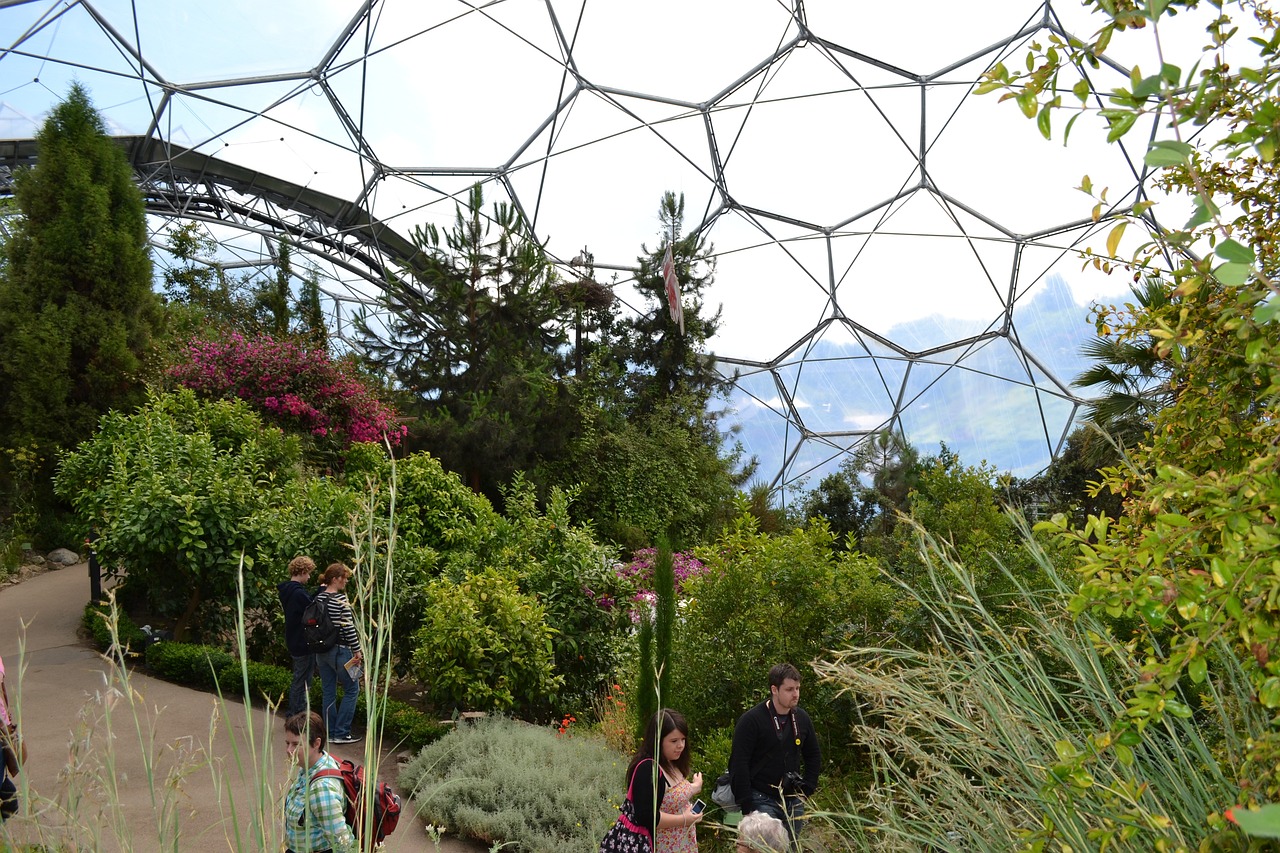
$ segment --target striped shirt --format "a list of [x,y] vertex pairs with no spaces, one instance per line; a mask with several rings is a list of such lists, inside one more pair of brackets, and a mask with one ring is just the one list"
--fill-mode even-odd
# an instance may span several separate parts
[[323,778],[312,783],[313,774],[323,769],[338,770],[338,763],[325,751],[311,768],[300,769],[286,795],[285,806],[285,838],[288,849],[302,853],[325,850],[341,853],[356,849],[355,838],[345,819],[345,794],[342,780],[337,778]]
[[349,648],[354,653],[359,650],[359,638],[356,629],[352,609],[344,592],[323,592],[318,594],[325,597],[325,606],[331,620],[338,629],[339,635],[338,644]]

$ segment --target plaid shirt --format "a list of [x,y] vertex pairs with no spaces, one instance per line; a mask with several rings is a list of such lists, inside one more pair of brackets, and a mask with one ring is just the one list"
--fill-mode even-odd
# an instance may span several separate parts
[[288,848],[297,853],[309,853],[313,851],[332,850],[337,853],[354,850],[356,845],[352,831],[345,821],[345,796],[342,781],[337,778],[327,778],[311,783],[314,774],[323,769],[338,769],[338,763],[325,751],[313,766],[305,771],[299,770],[287,793],[285,803],[285,837]]

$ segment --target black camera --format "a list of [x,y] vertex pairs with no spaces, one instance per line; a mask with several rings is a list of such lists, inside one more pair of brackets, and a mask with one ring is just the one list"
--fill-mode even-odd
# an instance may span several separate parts
[[785,795],[799,795],[804,794],[804,778],[802,774],[796,771],[787,771],[782,780],[782,790]]

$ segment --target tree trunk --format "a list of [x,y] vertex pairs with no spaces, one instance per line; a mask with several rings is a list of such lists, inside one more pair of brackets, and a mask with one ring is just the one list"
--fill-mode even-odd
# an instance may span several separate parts
[[174,627],[174,641],[179,642],[187,642],[188,627],[194,618],[197,610],[202,601],[202,598],[198,584],[192,588],[184,613],[176,621]]

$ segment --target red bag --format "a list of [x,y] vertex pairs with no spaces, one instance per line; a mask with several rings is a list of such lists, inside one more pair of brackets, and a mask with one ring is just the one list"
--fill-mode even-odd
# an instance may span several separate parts
[[[338,759],[339,769],[333,770],[328,769],[317,771],[310,781],[322,778],[339,778],[343,784],[345,796],[345,820],[359,840],[364,841],[367,836],[363,833],[365,768],[347,759]],[[401,811],[401,799],[387,783],[378,781],[374,790],[372,826],[369,835],[379,844],[397,827]]]

